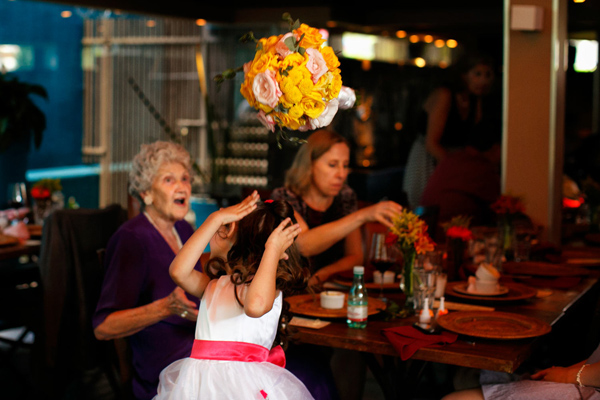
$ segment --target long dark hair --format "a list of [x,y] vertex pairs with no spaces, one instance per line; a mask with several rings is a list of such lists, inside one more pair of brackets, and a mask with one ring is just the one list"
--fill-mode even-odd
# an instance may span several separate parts
[[[250,283],[257,271],[265,249],[266,242],[273,230],[286,218],[291,218],[292,224],[296,223],[293,207],[286,201],[268,201],[260,203],[254,211],[238,222],[238,229],[236,241],[228,252],[227,261],[217,258],[210,259],[205,268],[211,278],[224,274],[226,270],[226,263],[231,271],[231,282],[238,286]],[[284,297],[296,294],[306,289],[310,274],[306,265],[306,261],[300,254],[294,242],[286,251],[288,260],[279,260],[276,276],[276,288],[283,292]],[[287,343],[287,329],[289,318],[286,301],[284,304],[275,344],[281,344],[285,347]],[[239,304],[244,306],[238,297],[238,291],[235,290],[235,297]]]

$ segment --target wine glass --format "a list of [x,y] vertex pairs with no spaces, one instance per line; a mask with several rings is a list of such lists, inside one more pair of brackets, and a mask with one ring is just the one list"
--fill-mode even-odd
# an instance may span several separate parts
[[27,207],[28,203],[28,198],[26,186],[24,182],[14,183],[9,185],[8,196],[9,207],[14,208]]
[[384,274],[396,261],[396,252],[395,252],[392,244],[386,244],[386,235],[383,233],[374,233],[372,237],[369,258],[372,265],[381,273],[380,290],[379,298],[384,301],[386,300],[383,295]]

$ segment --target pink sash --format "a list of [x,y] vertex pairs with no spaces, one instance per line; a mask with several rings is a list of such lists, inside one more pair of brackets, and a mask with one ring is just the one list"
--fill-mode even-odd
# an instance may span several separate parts
[[264,362],[266,361],[281,367],[285,367],[285,354],[281,346],[277,346],[269,350],[262,346],[244,342],[194,340],[192,351],[190,357],[197,359],[220,360],[250,362]]

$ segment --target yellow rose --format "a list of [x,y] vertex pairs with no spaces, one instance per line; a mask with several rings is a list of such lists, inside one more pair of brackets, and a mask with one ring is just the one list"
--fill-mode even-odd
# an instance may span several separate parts
[[266,105],[259,102],[256,102],[256,105],[253,107],[259,110],[263,110],[266,114],[270,113],[274,110],[272,108]]
[[297,119],[292,117],[288,114],[282,113],[277,113],[277,119],[280,123],[283,126],[292,130],[298,130],[303,124]]
[[339,60],[334,51],[330,46],[325,46],[322,50],[321,48],[321,53],[324,59],[329,70],[332,71],[340,66],[340,64]]
[[295,105],[288,110],[288,115],[292,118],[297,120],[301,118],[304,112],[303,108],[299,105]]
[[329,86],[331,83],[333,79],[333,75],[331,72],[327,72],[320,78],[314,86],[314,91],[316,91],[320,93],[323,97],[325,97]]
[[305,24],[301,24],[301,26],[294,31],[300,38],[304,33],[304,37],[300,42],[300,46],[306,48],[320,48],[325,41],[322,36],[318,29],[309,26]]
[[249,76],[253,78],[255,76],[259,73],[264,72],[268,68],[272,68],[276,71],[279,63],[276,55],[269,53],[263,53],[262,56],[254,61],[251,66],[250,70],[248,73]]
[[279,66],[283,70],[284,70],[291,66],[292,67],[296,67],[300,66],[305,65],[307,61],[307,57],[304,56],[299,53],[292,53],[286,57],[281,61]]
[[313,92],[312,96],[304,96],[300,104],[303,109],[305,114],[309,117],[315,119],[321,115],[325,108],[325,102],[321,99],[321,95],[317,92]]
[[328,95],[326,96],[327,100],[330,100],[338,97],[342,86],[342,82],[341,75],[338,73],[333,73],[333,78],[328,90]]
[[243,96],[248,102],[250,106],[255,108],[256,106],[257,101],[255,99],[252,89],[252,80],[246,79],[242,84],[240,90],[240,91]]

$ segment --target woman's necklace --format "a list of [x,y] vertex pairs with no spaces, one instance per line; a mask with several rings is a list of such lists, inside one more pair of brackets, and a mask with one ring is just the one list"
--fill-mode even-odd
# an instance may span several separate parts
[[[177,231],[173,225],[172,230],[174,235],[177,243],[177,249],[179,250],[181,249],[183,245],[179,235]],[[150,223],[156,228],[159,233],[161,232],[157,225],[154,221],[146,211],[144,211],[144,214]]]

